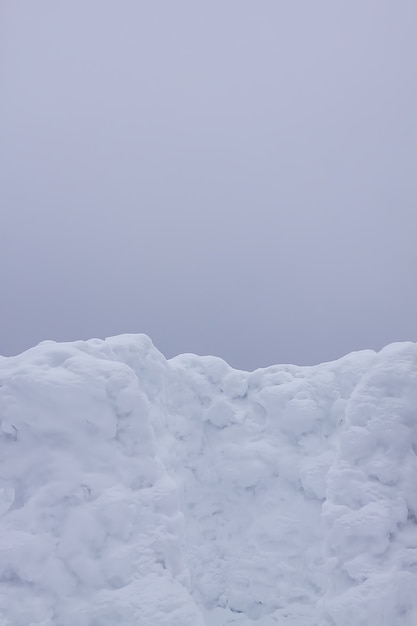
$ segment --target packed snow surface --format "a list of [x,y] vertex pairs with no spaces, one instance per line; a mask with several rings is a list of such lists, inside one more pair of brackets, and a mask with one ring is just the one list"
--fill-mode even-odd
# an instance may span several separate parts
[[167,361],[145,335],[132,335],[62,344],[46,342],[14,358],[0,357],[0,626],[307,626],[416,626],[417,618],[417,344],[395,343],[378,352],[366,351],[352,354],[335,362],[312,367],[276,366],[250,372],[235,371],[219,358],[183,355]]

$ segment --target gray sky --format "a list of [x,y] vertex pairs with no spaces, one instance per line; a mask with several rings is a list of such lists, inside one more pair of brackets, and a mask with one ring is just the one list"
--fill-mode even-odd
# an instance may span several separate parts
[[2,0],[0,7],[0,188],[1,200],[0,261],[1,295],[0,354],[15,354],[44,339],[68,340],[144,331],[168,357],[181,352],[214,353],[244,370],[279,362],[310,364],[332,359],[359,348],[379,348],[393,340],[417,340],[417,7],[415,0],[211,0],[206,2],[175,0]]

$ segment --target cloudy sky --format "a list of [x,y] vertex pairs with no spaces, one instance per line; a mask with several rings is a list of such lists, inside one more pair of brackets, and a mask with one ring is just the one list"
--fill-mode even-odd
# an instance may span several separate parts
[[219,355],[237,367],[248,369],[279,362],[319,363],[361,348],[379,348],[393,340],[417,340],[417,9],[416,0],[211,0],[203,3],[195,0],[2,0],[0,7],[0,354],[13,355],[45,339],[68,340],[145,331],[167,357],[184,352]]

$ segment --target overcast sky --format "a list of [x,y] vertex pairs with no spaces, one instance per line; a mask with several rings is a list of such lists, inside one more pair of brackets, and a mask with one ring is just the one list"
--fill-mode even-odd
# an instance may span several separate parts
[[417,340],[417,3],[413,0],[187,0],[2,0],[0,7],[0,276],[0,354],[15,354],[45,339],[69,340],[135,332],[146,332],[167,357],[184,352],[215,354],[244,370],[279,362],[310,364],[330,360],[355,349],[379,348],[395,340]]

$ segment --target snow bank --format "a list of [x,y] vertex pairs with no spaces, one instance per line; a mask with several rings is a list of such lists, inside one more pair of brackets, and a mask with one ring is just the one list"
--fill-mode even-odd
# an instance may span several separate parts
[[367,350],[317,367],[276,366],[249,373],[234,370],[219,358],[183,355],[167,361],[144,335],[62,344],[47,341],[17,357],[0,358],[0,626],[187,626],[241,624],[311,626],[409,626],[417,624],[417,346],[411,343],[393,344],[377,354]]
[[[150,422],[151,405],[144,389],[151,395],[154,371],[158,371],[158,355],[146,338],[125,339],[60,345],[51,343],[44,344],[18,357],[1,361],[0,409],[1,413],[0,502],[2,513],[0,532],[0,624],[13,626],[40,624],[44,626],[111,626],[129,624],[195,626],[204,622],[189,593],[189,576],[181,554],[180,540],[185,518],[179,508],[178,489],[157,455],[156,443]],[[139,374],[147,381],[142,386]]]
[[417,352],[415,344],[398,344],[389,346],[380,353],[370,369],[362,376],[348,402],[336,456],[327,477],[326,500],[323,505],[323,524],[325,532],[325,551],[329,580],[323,605],[329,617],[329,623],[344,626],[372,624],[391,625],[417,625]]

